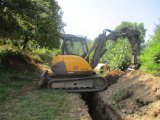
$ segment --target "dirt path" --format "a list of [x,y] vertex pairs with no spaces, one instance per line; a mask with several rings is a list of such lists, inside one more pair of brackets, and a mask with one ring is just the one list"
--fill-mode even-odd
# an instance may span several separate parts
[[81,95],[79,94],[75,94],[72,93],[68,94],[68,102],[70,103],[68,103],[70,107],[69,111],[70,117],[71,115],[72,120],[92,120],[88,112],[88,106],[86,106],[85,101],[84,102],[81,98]]

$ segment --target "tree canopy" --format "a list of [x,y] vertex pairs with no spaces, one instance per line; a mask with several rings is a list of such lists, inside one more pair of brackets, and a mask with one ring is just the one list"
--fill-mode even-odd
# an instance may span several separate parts
[[155,32],[154,34],[149,41],[148,41],[146,46],[143,51],[141,56],[142,68],[144,71],[152,73],[156,75],[160,75],[160,24],[156,26]]
[[[131,62],[132,55],[131,46],[127,38],[119,38],[116,42],[110,41],[109,40],[106,44],[107,51],[108,50],[104,55],[101,60],[101,62],[105,62],[108,63],[112,70],[113,69],[118,69],[125,70],[130,66]],[[140,39],[141,39],[141,43],[143,43],[144,42],[145,32],[146,31],[144,27],[143,23],[135,23],[129,22],[123,21],[125,22],[120,22],[122,23],[115,28],[117,30],[121,30],[125,28],[129,28],[134,30],[138,30],[141,34]]]
[[140,34],[141,43],[144,43],[145,40],[144,40],[146,29],[144,28],[144,24],[142,23],[135,23],[137,22],[134,23],[126,21],[122,21],[124,22],[120,22],[122,23],[115,28],[116,30],[120,30],[126,28],[134,29],[135,30],[139,31],[141,35]]
[[11,41],[23,46],[23,49],[25,49],[27,45],[28,42],[32,42],[35,46],[35,44],[39,47],[58,48],[60,43],[59,40],[60,34],[63,30],[64,24],[62,20],[61,19],[62,13],[60,8],[55,0],[45,0],[47,1],[41,0],[0,0],[0,25],[1,23],[0,30],[0,36],[3,40],[10,39]]

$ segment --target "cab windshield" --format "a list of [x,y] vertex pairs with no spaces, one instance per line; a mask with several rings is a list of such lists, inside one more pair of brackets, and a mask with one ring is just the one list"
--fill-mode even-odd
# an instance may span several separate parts
[[62,50],[62,54],[72,55],[76,55],[80,56],[85,57],[85,55],[86,55],[88,51],[86,41],[86,39],[84,38],[72,36],[68,37],[65,37],[63,40]]

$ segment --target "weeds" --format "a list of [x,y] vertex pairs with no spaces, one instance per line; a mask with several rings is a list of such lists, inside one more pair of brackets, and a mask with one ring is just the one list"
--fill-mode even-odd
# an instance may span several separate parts
[[124,104],[121,104],[119,103],[114,105],[115,108],[120,110],[124,108]]
[[122,88],[119,89],[114,93],[112,97],[113,97],[113,100],[116,100],[114,101],[119,102],[131,96],[132,92],[131,92],[126,89],[120,89]]
[[42,60],[44,64],[50,65],[52,58],[52,57],[60,52],[58,49],[56,49],[50,50],[45,48],[43,49],[37,49],[33,50],[32,55],[33,53],[33,55],[38,57],[39,56],[41,60],[41,62]]

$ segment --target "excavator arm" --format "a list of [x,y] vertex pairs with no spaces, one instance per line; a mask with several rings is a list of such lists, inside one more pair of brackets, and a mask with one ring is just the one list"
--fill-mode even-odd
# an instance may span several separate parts
[[[121,30],[116,30],[112,31],[108,29],[105,29],[102,34],[101,34],[96,38],[92,47],[86,56],[85,59],[88,59],[89,56],[92,51],[95,50],[94,53],[92,60],[91,58],[91,63],[90,63],[93,69],[94,68],[97,66],[97,65],[100,59],[104,54],[107,50],[106,48],[105,50],[106,42],[106,41],[110,40],[117,41],[118,38],[125,38],[127,37],[131,45],[132,53],[132,63],[130,67],[130,68],[135,69],[137,69],[138,68],[140,64],[139,63],[139,58],[138,60],[140,53],[140,32],[136,30],[126,28]],[[109,32],[109,33],[107,36],[106,33]]]

